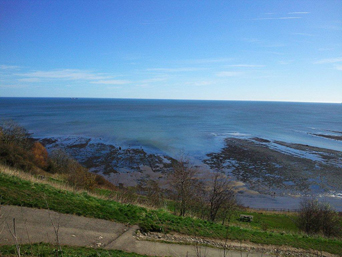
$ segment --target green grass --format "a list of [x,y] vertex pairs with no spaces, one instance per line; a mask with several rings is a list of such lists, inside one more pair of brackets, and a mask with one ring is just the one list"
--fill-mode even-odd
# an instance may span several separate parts
[[[267,231],[277,231],[291,233],[297,233],[300,231],[296,225],[297,216],[290,213],[288,214],[263,213],[240,211],[233,217],[233,225],[244,226],[248,225],[248,227],[262,230]],[[238,219],[240,214],[253,215],[253,221],[248,223],[240,221]]]
[[[227,235],[229,239],[236,240],[249,241],[262,244],[283,245],[287,245],[299,248],[321,250],[336,254],[342,253],[342,240],[313,237],[296,233],[296,229],[292,227],[291,218],[284,215],[271,214],[267,215],[254,213],[255,218],[253,222],[246,227],[240,227],[236,225],[240,222],[235,221],[234,226],[230,226],[228,232],[226,227],[220,224],[192,218],[173,215],[169,212],[164,210],[150,210],[130,204],[123,204],[109,200],[105,200],[90,196],[86,193],[75,193],[57,189],[49,185],[37,183],[33,183],[16,177],[0,173],[0,186],[1,204],[16,205],[46,209],[48,207],[52,210],[63,213],[74,214],[87,217],[91,217],[115,221],[128,224],[139,224],[143,230],[168,232],[172,231],[190,235],[224,239]],[[263,231],[261,228],[266,221],[276,231]],[[279,224],[285,220],[284,227],[288,229],[285,233],[281,232],[283,225]]]
[[[129,253],[118,250],[109,250],[88,248],[84,247],[80,247],[62,246],[62,250],[58,252],[58,256],[69,257],[77,257],[81,256],[86,257],[147,257],[147,255],[142,255],[133,253]],[[40,257],[57,256],[57,247],[51,244],[39,243],[40,244],[21,245],[21,256],[38,256]],[[0,256],[17,256],[15,245],[9,246],[0,246]]]

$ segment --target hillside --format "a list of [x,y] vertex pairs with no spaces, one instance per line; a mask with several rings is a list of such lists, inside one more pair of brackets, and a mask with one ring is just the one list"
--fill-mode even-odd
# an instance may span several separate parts
[[[66,186],[61,183],[42,181],[35,176],[1,165],[0,183],[1,205],[14,205],[53,210],[57,212],[114,221],[130,225],[137,224],[142,232],[147,235],[151,232],[160,232],[168,234],[179,234],[192,236],[199,238],[227,239],[233,242],[249,242],[276,247],[289,246],[306,250],[312,249],[314,253],[325,252],[337,255],[341,253],[342,245],[342,240],[334,238],[329,239],[319,236],[309,236],[299,232],[289,221],[296,218],[295,214],[255,213],[245,210],[239,210],[229,227],[216,223],[196,218],[175,216],[166,209],[156,210],[131,204],[123,204],[106,197],[96,194],[91,194],[85,191],[78,191]],[[256,215],[254,221],[247,224],[237,220],[239,213]]]

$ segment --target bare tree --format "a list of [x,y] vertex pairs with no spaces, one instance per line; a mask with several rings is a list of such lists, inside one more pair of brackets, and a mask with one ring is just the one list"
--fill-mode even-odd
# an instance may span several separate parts
[[61,149],[56,149],[52,151],[50,155],[51,163],[51,167],[50,172],[55,173],[68,173],[68,169],[70,165],[71,159],[71,158],[66,152]]
[[16,222],[14,217],[13,219],[13,232],[10,228],[9,224],[6,221],[6,223],[8,230],[10,233],[15,242],[16,249],[17,255],[19,257],[21,256],[20,247],[19,238],[16,232]]
[[332,208],[328,203],[320,202],[314,198],[305,198],[300,202],[300,207],[299,216],[297,222],[298,227],[307,233],[312,234],[322,232],[326,236],[337,236],[341,235],[341,227],[338,215]]
[[162,204],[164,200],[162,188],[159,185],[158,181],[152,180],[148,180],[146,184],[148,185],[146,186],[147,192],[147,196],[151,205],[155,207],[160,207]]
[[13,143],[20,147],[24,148],[25,149],[29,149],[31,146],[32,140],[30,140],[30,135],[26,129],[15,122],[10,120],[3,123],[0,127],[0,131],[1,141],[5,144]]
[[170,173],[169,178],[169,184],[171,188],[174,192],[174,196],[175,200],[179,202],[179,208],[180,216],[184,216],[188,210],[190,204],[193,199],[196,192],[196,188],[199,182],[198,177],[198,170],[194,167],[190,165],[189,161],[183,157],[181,157],[180,160],[173,162],[173,172]]
[[56,246],[57,246],[56,252],[56,256],[58,257],[60,252],[63,256],[62,252],[62,249],[60,243],[59,233],[61,218],[61,213],[56,213],[57,215],[55,222],[51,214],[50,208],[49,207],[48,202],[45,195],[43,197],[45,201],[47,208],[48,215],[52,226],[53,226],[54,231],[55,235]]
[[211,175],[211,179],[208,184],[209,184],[208,192],[209,212],[209,220],[214,222],[216,218],[219,211],[221,211],[227,215],[230,209],[236,205],[235,194],[232,188],[230,179],[224,174],[219,172],[215,172],[215,173]]

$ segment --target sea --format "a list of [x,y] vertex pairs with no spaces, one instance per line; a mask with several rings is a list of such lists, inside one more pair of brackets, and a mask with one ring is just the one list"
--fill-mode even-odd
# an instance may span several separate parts
[[292,143],[304,144],[333,150],[342,151],[342,141],[317,136],[313,134],[337,134],[342,131],[342,104],[278,102],[181,100],[114,99],[66,98],[8,98],[0,97],[0,121],[13,120],[27,129],[36,138],[59,137],[86,137],[115,145],[131,147],[142,147],[150,152],[166,154],[175,157],[182,153],[187,155],[196,160],[202,160],[209,152],[218,152],[224,145],[224,138],[231,137],[250,138],[255,137]]

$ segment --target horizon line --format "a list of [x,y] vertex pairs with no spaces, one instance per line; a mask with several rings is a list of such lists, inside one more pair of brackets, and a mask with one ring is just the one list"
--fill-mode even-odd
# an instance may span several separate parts
[[341,102],[335,102],[313,101],[306,101],[284,100],[259,100],[233,99],[184,99],[176,98],[178,99],[172,98],[132,98],[126,97],[128,98],[108,97],[80,97],[74,96],[66,97],[44,96],[0,96],[0,98],[44,98],[65,99],[75,99],[73,100],[80,99],[104,99],[131,100],[161,100],[188,101],[215,101],[246,102],[269,102],[290,103],[307,103],[338,104],[342,104],[342,100]]

